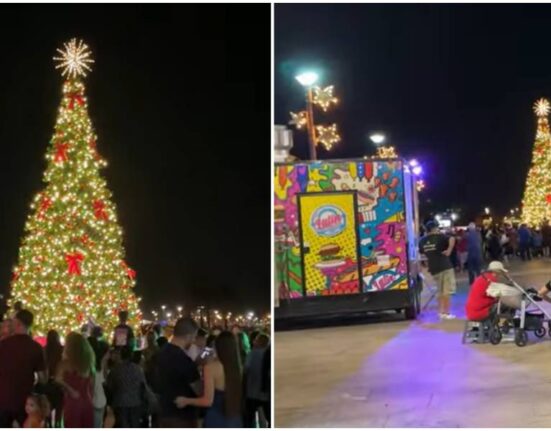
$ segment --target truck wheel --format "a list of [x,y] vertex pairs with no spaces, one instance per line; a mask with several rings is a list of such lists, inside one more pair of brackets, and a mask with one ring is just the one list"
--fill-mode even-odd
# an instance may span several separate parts
[[414,320],[416,317],[417,316],[416,309],[415,305],[411,305],[413,306],[409,306],[404,309],[405,318],[408,320]]

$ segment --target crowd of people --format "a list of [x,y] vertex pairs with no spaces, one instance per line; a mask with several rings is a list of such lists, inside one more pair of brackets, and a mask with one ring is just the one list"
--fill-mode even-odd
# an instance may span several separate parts
[[120,323],[108,341],[101,327],[84,327],[81,332],[70,332],[63,341],[54,328],[48,332],[44,347],[32,338],[33,313],[16,303],[10,317],[0,323],[0,427],[64,427],[68,428],[139,427],[189,428],[196,427],[268,427],[270,423],[271,366],[270,337],[264,332],[240,327],[203,329],[190,317],[179,318],[170,330],[154,324],[138,337],[127,323],[128,315],[124,311],[119,314]]
[[[477,227],[473,221],[464,229],[440,230],[437,222],[430,220],[425,226],[425,233],[420,240],[419,247],[421,254],[425,257],[429,272],[434,280],[437,289],[439,316],[443,319],[453,319],[457,317],[450,312],[450,296],[456,292],[455,272],[467,271],[470,287],[467,314],[473,316],[477,314],[475,310],[480,305],[486,310],[488,304],[493,305],[499,297],[502,302],[514,309],[519,307],[520,299],[519,292],[506,283],[496,281],[494,275],[507,273],[502,263],[515,258],[526,260],[551,256],[551,227],[547,221],[538,227],[530,227],[525,224],[515,225],[507,224],[484,227]],[[536,295],[547,300],[546,288],[542,288]],[[473,303],[478,296],[476,292],[483,292],[484,300]],[[487,270],[484,262],[491,262]]]

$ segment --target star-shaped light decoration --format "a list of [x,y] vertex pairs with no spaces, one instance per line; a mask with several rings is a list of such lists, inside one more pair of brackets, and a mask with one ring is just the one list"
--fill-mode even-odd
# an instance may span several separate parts
[[548,100],[544,98],[539,98],[534,105],[534,111],[538,117],[545,117],[549,114],[550,110],[550,104]]
[[333,92],[334,86],[331,85],[322,89],[319,87],[314,87],[314,92],[313,103],[321,107],[321,108],[325,113],[332,103],[336,104],[339,100],[333,96]]
[[322,144],[326,150],[330,150],[335,143],[339,142],[341,138],[338,134],[337,129],[337,124],[333,124],[330,126],[321,126],[323,125],[316,126],[317,134],[317,139],[316,137],[317,142]]
[[306,111],[302,111],[297,113],[291,112],[290,113],[291,119],[288,124],[294,125],[299,130],[307,125],[307,113]]
[[57,49],[61,56],[52,58],[57,63],[55,69],[63,69],[62,76],[72,79],[78,78],[79,76],[85,77],[87,72],[92,70],[89,64],[94,63],[94,61],[91,57],[91,52],[83,41],[75,38],[64,44],[65,50]]
[[380,158],[397,158],[398,156],[394,147],[392,146],[381,146],[377,148],[377,157]]

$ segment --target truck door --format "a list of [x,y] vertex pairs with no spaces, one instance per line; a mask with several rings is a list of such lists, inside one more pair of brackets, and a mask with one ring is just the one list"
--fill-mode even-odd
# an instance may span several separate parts
[[358,257],[359,245],[357,231],[357,198],[355,190],[344,192],[335,192],[299,194],[298,199],[301,233],[304,295],[309,296],[319,296],[349,294],[355,294],[361,291],[361,278]]

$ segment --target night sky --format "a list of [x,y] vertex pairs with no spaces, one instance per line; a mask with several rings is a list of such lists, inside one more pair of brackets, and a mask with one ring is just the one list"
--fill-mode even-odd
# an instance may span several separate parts
[[56,49],[73,37],[83,38],[94,54],[94,70],[85,81],[91,118],[98,137],[98,150],[110,165],[101,172],[107,178],[123,231],[128,262],[138,273],[136,293],[144,297],[146,308],[162,303],[187,306],[205,304],[226,309],[268,311],[270,306],[270,143],[270,5],[187,5],[0,5],[0,50],[3,62],[0,71],[0,141],[2,149],[0,235],[0,292],[6,293],[32,198],[43,188],[42,176],[46,166],[45,156],[61,97],[62,78],[52,61]]
[[[551,5],[369,5],[311,5],[275,5],[275,119],[277,124],[286,124],[289,110],[298,111],[304,106],[302,88],[292,77],[303,67],[312,67],[321,72],[320,85],[334,84],[340,105],[325,115],[318,115],[320,121],[337,122],[343,141],[330,153],[319,151],[319,158],[359,157],[374,152],[367,135],[374,130],[384,130],[402,156],[419,158],[425,165],[427,188],[422,197],[424,210],[442,210],[456,206],[463,210],[463,222],[487,206],[502,214],[520,204],[536,131],[536,119],[531,107],[538,97],[551,97],[551,64],[549,23],[551,19]],[[306,134],[295,132],[296,155],[307,158]]]

